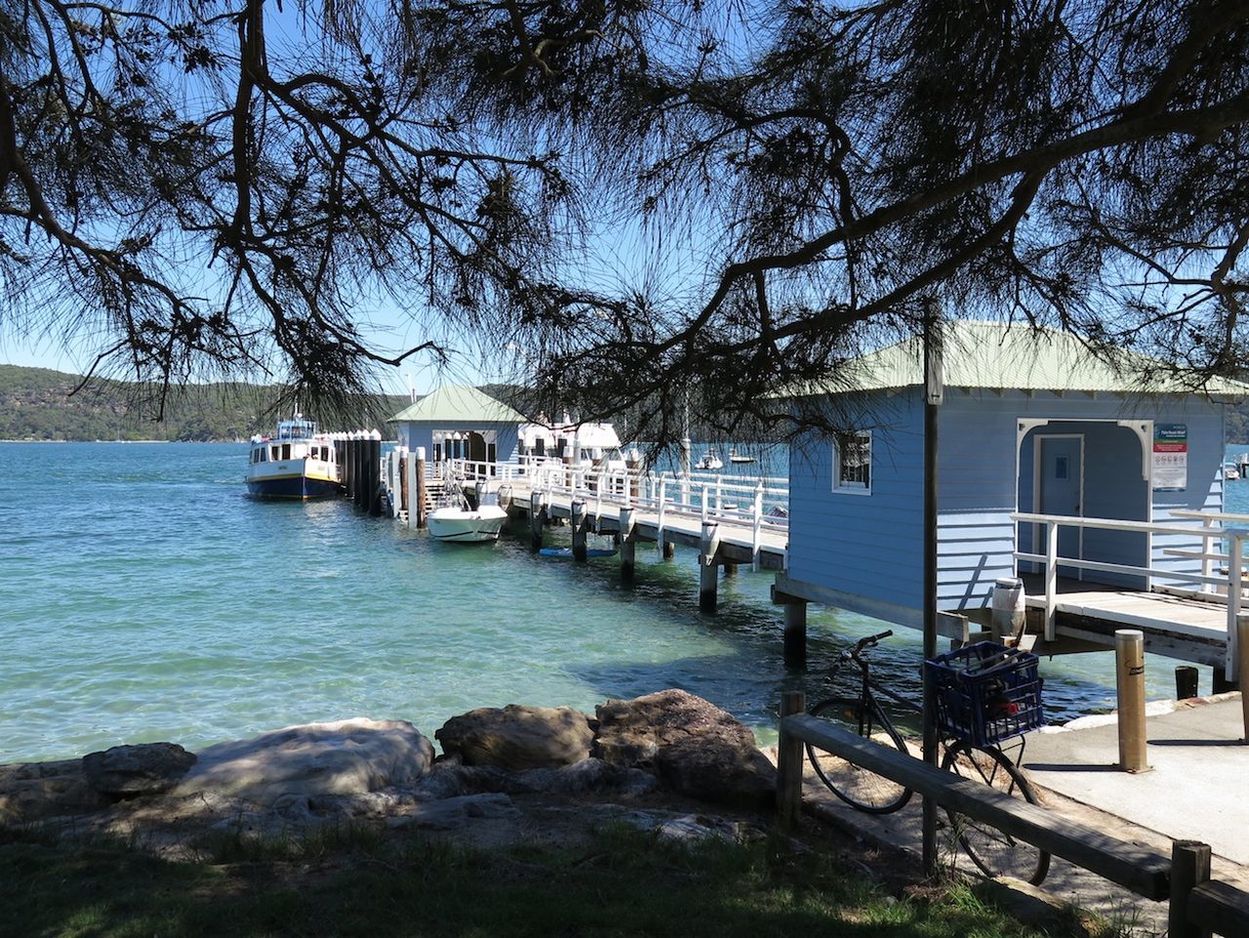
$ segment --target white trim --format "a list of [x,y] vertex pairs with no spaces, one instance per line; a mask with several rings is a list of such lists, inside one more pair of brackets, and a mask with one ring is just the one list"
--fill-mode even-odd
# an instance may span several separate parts
[[866,438],[868,479],[867,484],[856,482],[843,482],[841,478],[841,446],[835,437],[831,442],[831,491],[835,494],[843,494],[861,496],[870,496],[872,492],[872,479],[874,475],[873,458],[873,435],[871,430],[853,431],[854,436],[861,438]]

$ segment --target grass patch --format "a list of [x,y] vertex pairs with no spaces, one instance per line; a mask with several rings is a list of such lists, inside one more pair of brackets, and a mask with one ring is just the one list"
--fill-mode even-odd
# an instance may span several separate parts
[[607,828],[586,848],[571,850],[529,846],[496,853],[471,852],[445,842],[404,837],[371,838],[350,829],[276,846],[219,845],[228,862],[171,863],[117,846],[52,845],[27,838],[0,840],[0,934],[88,936],[218,935],[568,935],[607,936],[658,935],[777,936],[829,934],[854,938],[997,938],[1030,938],[1039,934],[1019,926],[959,887],[918,900],[892,897],[827,854],[815,851],[798,854],[776,839],[740,846],[713,842],[693,847],[665,843],[630,828]]

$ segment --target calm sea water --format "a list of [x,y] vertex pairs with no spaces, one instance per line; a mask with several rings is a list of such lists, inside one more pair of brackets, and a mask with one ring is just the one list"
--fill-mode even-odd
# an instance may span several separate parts
[[[639,550],[638,584],[620,587],[615,558],[582,566],[530,556],[525,537],[506,537],[494,546],[440,545],[387,519],[362,518],[344,501],[290,504],[254,502],[243,496],[244,444],[0,444],[0,762],[69,757],[124,742],[172,740],[192,748],[288,724],[360,716],[409,719],[429,736],[449,717],[476,707],[521,703],[592,708],[600,701],[677,686],[706,697],[772,738],[777,700],[786,688],[820,693],[819,669],[846,643],[881,626],[865,617],[810,607],[810,671],[788,673],[781,663],[781,612],[767,601],[772,576],[743,570],[721,585],[721,611],[713,617],[697,612],[697,572],[693,550],[665,563],[650,549]],[[1113,666],[1109,655],[1085,655],[1043,663],[1049,717],[1056,720],[1113,706]],[[878,656],[886,678],[914,688],[920,649],[918,634],[900,630]],[[1149,665],[1150,696],[1171,696],[1173,663],[1158,658]],[[1229,485],[1229,509],[1249,509],[1249,482]]]

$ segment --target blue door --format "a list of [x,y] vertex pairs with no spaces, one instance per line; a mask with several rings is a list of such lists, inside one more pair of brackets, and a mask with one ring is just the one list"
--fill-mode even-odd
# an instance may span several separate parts
[[[1039,436],[1038,440],[1039,448],[1038,483],[1038,504],[1040,514],[1079,516],[1083,515],[1083,436]],[[1082,559],[1082,541],[1080,528],[1062,526],[1058,530],[1058,555],[1062,557]],[[1080,568],[1059,565],[1059,576],[1081,577]],[[1043,553],[1044,535],[1037,543]]]

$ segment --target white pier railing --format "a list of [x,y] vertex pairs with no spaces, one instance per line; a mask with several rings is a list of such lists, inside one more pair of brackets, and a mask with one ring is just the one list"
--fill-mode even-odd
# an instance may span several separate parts
[[[1201,522],[1200,526],[1032,513],[1013,513],[1010,518],[1018,523],[1035,525],[1044,529],[1044,553],[1014,551],[1015,560],[1043,564],[1044,577],[1045,639],[1054,640],[1058,573],[1059,567],[1121,574],[1146,579],[1147,590],[1155,589],[1152,579],[1193,583],[1195,588],[1162,587],[1157,590],[1226,605],[1227,647],[1225,673],[1229,680],[1236,680],[1237,665],[1238,623],[1246,604],[1244,560],[1244,546],[1249,537],[1249,516],[1201,511],[1173,509],[1170,516],[1185,521]],[[1146,534],[1148,559],[1153,557],[1152,535],[1177,536],[1198,539],[1202,549],[1163,548],[1166,555],[1202,560],[1201,572],[1089,560],[1058,555],[1058,535],[1061,528]],[[1221,544],[1229,541],[1230,549],[1224,554]]]

